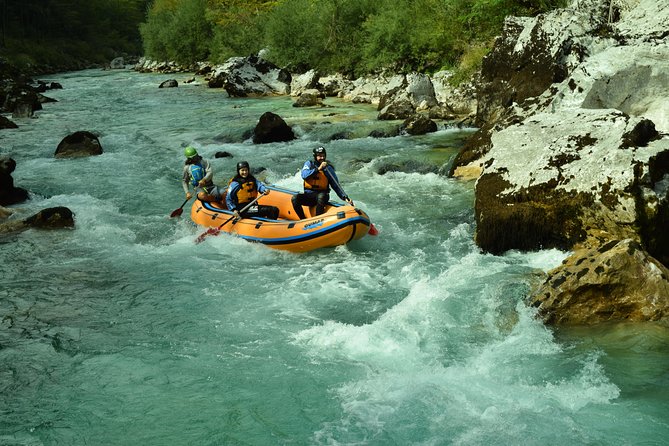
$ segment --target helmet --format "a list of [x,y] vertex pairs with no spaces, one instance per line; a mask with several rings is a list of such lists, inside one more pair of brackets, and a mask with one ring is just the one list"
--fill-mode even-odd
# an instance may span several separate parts
[[237,163],[237,171],[238,173],[240,169],[245,168],[249,169],[250,171],[249,163],[246,161],[242,161]]
[[313,154],[315,158],[318,154],[320,154],[326,155],[326,149],[323,147],[321,146],[313,149]]
[[184,152],[184,154],[187,158],[191,158],[197,155],[199,155],[198,154],[195,148],[191,146],[187,146]]

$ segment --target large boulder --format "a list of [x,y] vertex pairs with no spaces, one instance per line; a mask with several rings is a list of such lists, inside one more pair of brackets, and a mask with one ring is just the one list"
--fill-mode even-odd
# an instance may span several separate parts
[[0,206],[4,206],[11,205],[23,202],[28,199],[28,191],[22,188],[14,186],[14,181],[11,173],[15,170],[16,166],[15,160],[9,157],[0,157]]
[[457,115],[468,116],[475,116],[477,109],[476,89],[473,82],[464,83],[457,87],[452,86],[449,81],[454,74],[450,71],[439,71],[432,76],[431,79],[434,90],[435,98],[439,104],[448,109],[449,112]]
[[111,61],[109,65],[110,69],[124,69],[125,67],[125,61],[123,57],[116,57]]
[[0,234],[5,234],[21,232],[31,228],[38,229],[57,229],[70,228],[74,227],[74,215],[70,209],[66,207],[55,207],[44,209],[33,215],[22,220],[11,220],[0,223]]
[[294,140],[295,136],[293,131],[281,117],[271,112],[266,112],[260,117],[259,121],[254,130],[252,139],[254,144],[262,144],[276,142],[282,142]]
[[44,96],[34,91],[34,88],[26,85],[24,86],[17,85],[6,93],[2,107],[5,111],[12,112],[14,118],[32,117],[34,111],[42,110],[42,102],[47,102]]
[[669,132],[669,108],[666,89],[669,84],[669,44],[659,45],[645,42],[641,42],[633,46],[621,46],[611,47],[590,57],[574,70],[566,81],[557,86],[557,91],[549,105],[553,110],[580,108],[593,109],[603,109],[610,108],[619,110],[633,116],[643,116],[653,121],[657,129],[665,133]]
[[559,9],[532,18],[524,17],[507,17],[502,33],[496,40],[490,53],[484,57],[480,75],[478,79],[475,126],[480,129],[465,145],[452,164],[451,174],[457,176],[457,170],[474,162],[490,150],[490,136],[497,130],[522,121],[526,117],[547,107],[554,94],[554,84],[564,81],[569,75],[585,58],[617,43],[611,38],[596,37],[606,26],[609,2],[605,0],[573,0],[569,8]]
[[178,87],[178,83],[177,80],[173,79],[169,79],[160,83],[160,84],[158,88],[173,88]]
[[290,94],[291,76],[289,72],[274,65],[258,56],[251,56],[247,57],[234,57],[229,59],[222,65],[216,68],[211,74],[209,81],[209,87],[223,87],[231,97],[262,96],[279,94],[280,95]]
[[[482,87],[477,118],[483,127],[454,165],[454,170],[478,166],[482,173],[476,184],[476,242],[486,251],[500,253],[510,249],[532,250],[553,247],[575,251],[562,267],[550,272],[546,283],[534,295],[534,300],[546,322],[558,324],[586,324],[612,320],[656,320],[669,318],[667,307],[669,252],[669,158],[667,72],[669,10],[663,0],[615,2],[627,8],[616,10],[609,0],[574,0],[570,9],[560,10],[535,19],[509,20],[517,29],[500,42],[484,65]],[[489,65],[495,57],[500,63]],[[585,253],[579,246],[589,246]]]
[[323,106],[324,94],[319,91],[315,89],[307,89],[302,92],[297,98],[295,102],[293,103],[293,107],[300,107]]
[[290,92],[291,96],[301,96],[306,90],[316,89],[318,82],[319,74],[314,70],[310,70],[305,73],[297,75],[292,75],[291,83],[290,88]]
[[422,135],[428,133],[436,132],[438,128],[436,123],[427,116],[420,114],[416,114],[406,119],[405,119],[400,129],[401,131],[405,132],[410,135]]
[[532,299],[531,304],[539,309],[539,315],[548,323],[555,325],[583,325],[615,321],[654,321],[669,318],[669,270],[646,252],[638,242],[630,239],[614,240],[603,243],[581,247],[561,265],[549,273],[549,277],[539,288]]
[[74,226],[74,216],[72,212],[68,207],[60,207],[46,208],[29,217],[24,220],[25,225],[30,227],[42,229],[53,229],[70,228]]
[[0,129],[11,129],[18,128],[18,125],[9,119],[1,115],[0,116]]
[[57,158],[86,157],[85,156],[99,155],[104,152],[97,136],[90,132],[86,131],[78,131],[65,137],[58,145],[54,155]]
[[511,126],[492,135],[492,150],[483,158],[484,172],[477,183],[475,211],[477,221],[476,242],[486,251],[500,253],[510,249],[530,250],[548,248],[570,249],[576,242],[584,241],[590,228],[606,228],[617,236],[632,237],[641,228],[638,238],[645,243],[652,254],[669,263],[669,238],[661,236],[668,210],[667,189],[663,186],[665,175],[669,175],[669,138],[660,139],[651,122],[613,110],[582,110],[536,115],[520,124]]

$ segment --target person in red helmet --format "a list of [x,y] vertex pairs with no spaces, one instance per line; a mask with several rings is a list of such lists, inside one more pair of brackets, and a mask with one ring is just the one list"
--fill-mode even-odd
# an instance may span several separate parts
[[294,195],[292,199],[293,208],[300,219],[304,219],[305,215],[302,206],[316,206],[316,215],[322,214],[329,200],[330,187],[335,191],[339,198],[353,205],[352,201],[341,188],[333,166],[326,159],[327,154],[325,147],[318,147],[313,150],[313,160],[307,160],[302,167],[301,174],[304,184],[304,192]]

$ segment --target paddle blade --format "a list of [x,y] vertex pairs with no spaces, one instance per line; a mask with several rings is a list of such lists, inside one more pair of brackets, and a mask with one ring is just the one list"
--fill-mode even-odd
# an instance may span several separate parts
[[203,233],[199,235],[195,242],[197,245],[197,243],[201,243],[206,237],[210,235],[215,236],[219,234],[220,230],[217,228],[209,228],[208,230]]
[[183,211],[183,208],[179,208],[175,210],[170,214],[170,217],[176,217],[182,215]]
[[369,229],[368,234],[372,236],[377,236],[379,233],[378,229],[377,229],[373,223],[371,224]]

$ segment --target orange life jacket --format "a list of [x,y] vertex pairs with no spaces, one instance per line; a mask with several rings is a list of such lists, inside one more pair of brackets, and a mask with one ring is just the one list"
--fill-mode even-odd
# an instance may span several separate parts
[[327,191],[329,187],[329,181],[327,177],[323,171],[317,171],[317,173],[311,176],[304,180],[304,186],[305,190],[323,191]]

